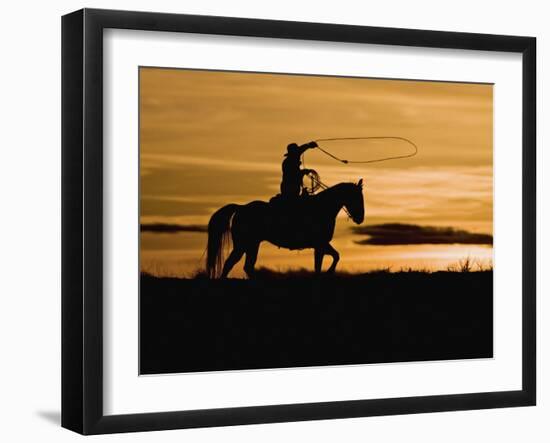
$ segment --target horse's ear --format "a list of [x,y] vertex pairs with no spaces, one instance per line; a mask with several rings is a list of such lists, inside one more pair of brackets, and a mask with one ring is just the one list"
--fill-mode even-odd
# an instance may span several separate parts
[[363,180],[362,178],[358,181],[357,186],[358,186],[362,188],[363,186]]

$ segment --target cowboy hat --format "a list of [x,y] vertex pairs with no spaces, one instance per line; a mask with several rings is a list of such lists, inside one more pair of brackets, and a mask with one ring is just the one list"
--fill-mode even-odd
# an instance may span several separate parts
[[299,146],[295,143],[292,143],[287,146],[287,153],[283,155],[286,157],[290,155],[294,155],[298,154],[299,150]]

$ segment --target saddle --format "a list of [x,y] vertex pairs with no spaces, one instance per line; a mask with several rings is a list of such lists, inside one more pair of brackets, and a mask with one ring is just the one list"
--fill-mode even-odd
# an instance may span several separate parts
[[276,210],[286,210],[290,211],[303,210],[307,209],[311,202],[311,196],[308,194],[303,194],[298,197],[288,197],[281,194],[277,194],[270,199],[269,203],[272,208]]

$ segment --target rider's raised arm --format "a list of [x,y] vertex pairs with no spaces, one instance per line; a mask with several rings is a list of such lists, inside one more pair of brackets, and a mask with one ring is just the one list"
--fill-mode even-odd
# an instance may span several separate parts
[[313,141],[310,142],[299,146],[299,154],[302,155],[306,150],[317,147],[317,143]]

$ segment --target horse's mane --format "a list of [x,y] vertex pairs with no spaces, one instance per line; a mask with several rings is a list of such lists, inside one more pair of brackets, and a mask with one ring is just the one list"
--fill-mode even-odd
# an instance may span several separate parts
[[313,195],[312,198],[317,198],[330,195],[336,192],[340,192],[345,190],[349,188],[349,189],[353,189],[353,187],[357,185],[351,182],[342,182],[325,189],[317,194]]

